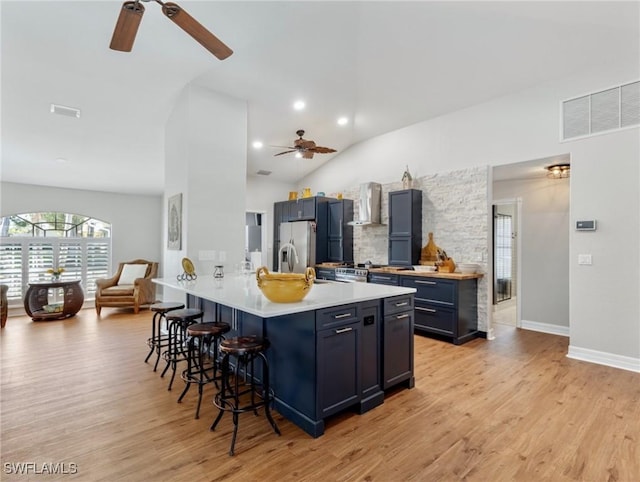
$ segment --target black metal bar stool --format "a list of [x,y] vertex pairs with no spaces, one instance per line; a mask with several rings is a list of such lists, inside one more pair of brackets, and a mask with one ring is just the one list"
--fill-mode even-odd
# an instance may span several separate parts
[[167,363],[161,375],[163,378],[170,366],[172,369],[172,375],[167,390],[171,390],[175,375],[178,363],[187,360],[186,341],[187,339],[186,330],[188,326],[195,323],[199,320],[201,323],[204,314],[202,310],[190,308],[169,311],[166,315],[168,326],[168,342],[167,349],[163,353],[163,357]]
[[185,331],[188,338],[187,367],[182,373],[182,378],[186,385],[178,400],[179,404],[193,383],[198,385],[198,399],[195,417],[198,420],[204,384],[216,383],[222,378],[216,375],[219,369],[218,354],[218,346],[225,333],[229,332],[231,328],[229,324],[222,322],[208,322],[189,325]]
[[157,370],[158,363],[161,355],[162,349],[168,346],[168,333],[162,333],[162,322],[166,320],[166,313],[173,310],[185,308],[184,303],[174,302],[161,302],[150,305],[150,309],[154,314],[152,320],[152,332],[151,337],[147,339],[147,345],[151,348],[145,360],[146,364],[155,349],[157,356],[153,371]]
[[[257,409],[263,406],[267,418],[276,434],[280,436],[280,432],[270,412],[270,405],[274,397],[269,385],[269,368],[265,353],[269,345],[269,340],[255,336],[242,336],[220,341],[220,351],[224,354],[221,365],[222,371],[221,388],[214,398],[213,404],[219,408],[219,412],[210,429],[214,431],[226,410],[232,413],[234,428],[229,455],[234,455],[234,449],[237,435],[239,414],[245,412],[252,411],[257,415]],[[235,367],[233,373],[233,381],[231,380],[230,363],[230,356],[235,357]],[[256,359],[261,360],[261,374],[255,371],[254,363]],[[256,375],[261,376],[261,380],[256,380]]]

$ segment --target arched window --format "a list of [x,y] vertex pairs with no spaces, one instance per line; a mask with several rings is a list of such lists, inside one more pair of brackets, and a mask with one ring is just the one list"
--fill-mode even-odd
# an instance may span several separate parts
[[40,212],[12,215],[0,218],[0,282],[9,286],[8,296],[9,304],[16,304],[22,300],[29,283],[49,280],[51,276],[50,269],[63,268],[61,280],[73,280],[80,279],[86,298],[92,299],[96,289],[95,279],[108,277],[111,258],[111,224],[84,215],[52,212]]

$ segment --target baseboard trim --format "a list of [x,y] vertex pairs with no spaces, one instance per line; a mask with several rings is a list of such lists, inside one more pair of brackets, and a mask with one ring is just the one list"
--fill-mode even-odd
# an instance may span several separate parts
[[594,350],[569,345],[567,357],[578,360],[630,371],[640,373],[640,358],[635,358]]
[[569,337],[569,327],[546,323],[537,322],[533,321],[523,320],[521,322],[521,328],[524,329],[557,335]]

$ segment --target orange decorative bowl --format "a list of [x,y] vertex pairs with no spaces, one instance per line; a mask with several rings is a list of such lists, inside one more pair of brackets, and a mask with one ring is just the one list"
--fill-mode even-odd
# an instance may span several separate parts
[[310,291],[315,278],[315,270],[309,266],[304,273],[270,273],[266,267],[262,265],[256,272],[257,284],[266,298],[275,303],[289,303],[301,301]]

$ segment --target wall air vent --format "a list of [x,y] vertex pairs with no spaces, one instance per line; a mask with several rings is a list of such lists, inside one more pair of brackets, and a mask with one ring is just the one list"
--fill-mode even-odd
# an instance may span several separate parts
[[79,118],[81,113],[80,109],[75,108],[71,107],[54,104],[51,104],[50,111],[52,113],[65,116]]
[[271,174],[272,172],[273,171],[264,170],[260,170],[255,173],[258,175],[267,176]]
[[562,139],[565,140],[597,134],[640,125],[640,80],[602,91],[571,99],[562,102]]

